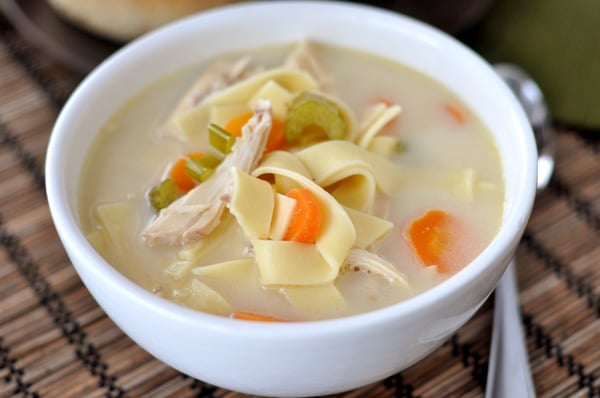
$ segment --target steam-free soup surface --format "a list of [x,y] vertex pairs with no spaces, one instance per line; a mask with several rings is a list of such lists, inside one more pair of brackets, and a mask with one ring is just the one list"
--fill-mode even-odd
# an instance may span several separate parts
[[[330,106],[344,127],[342,140],[329,137],[317,120],[300,134],[310,138],[280,144],[275,150],[263,151],[248,171],[232,168],[222,175],[229,185],[227,195],[218,196],[223,209],[209,233],[173,233],[161,230],[163,222],[148,196],[169,177],[178,158],[214,151],[208,139],[207,123],[192,127],[201,133],[183,131],[196,104],[183,111],[173,112],[200,74],[207,73],[208,64],[191,67],[156,82],[124,105],[106,123],[90,151],[80,181],[80,215],[89,240],[109,263],[137,284],[159,296],[196,309],[221,315],[262,320],[309,320],[345,316],[381,308],[417,295],[449,278],[476,257],[494,237],[501,222],[504,191],[499,156],[492,137],[484,125],[455,95],[438,83],[409,68],[366,54],[311,42],[309,55],[321,70],[300,72],[314,79],[312,106]],[[286,239],[281,231],[253,232],[257,215],[244,215],[244,204],[261,214],[264,200],[257,192],[270,183],[275,198],[296,207],[300,199],[287,195],[288,183],[309,193],[323,213],[313,241],[303,242]],[[283,178],[286,169],[273,159],[278,150],[319,165],[352,150],[369,167],[384,171],[373,177],[376,187],[371,197],[362,183],[371,179],[351,174],[360,166],[344,166],[350,177],[319,185],[316,176]],[[261,123],[273,126],[273,120],[290,118],[290,105],[302,95],[276,75],[273,80],[290,95],[280,104],[270,100],[264,115],[257,115],[256,90],[248,94],[254,101],[206,105],[207,122],[220,122],[247,106],[259,129]],[[258,49],[225,57],[234,61],[248,55],[250,60],[240,81],[252,79],[287,62],[296,44],[283,47]],[[280,251],[323,260],[325,271],[313,270],[310,263],[300,272]],[[351,235],[334,229],[342,225],[354,230],[379,228],[381,233],[368,234],[366,246],[358,247],[356,230]],[[277,229],[289,230],[291,214],[271,207],[271,227],[280,219]],[[384,121],[372,139],[361,137],[368,124]],[[210,170],[214,174],[202,182],[193,180],[196,187],[216,178],[219,171],[217,164]],[[365,227],[355,225],[358,216],[371,216]],[[342,192],[358,192],[364,199],[346,198]],[[312,145],[333,149],[309,152]],[[377,116],[376,107],[394,117]],[[184,127],[182,131],[167,132],[174,125]],[[184,192],[176,191],[181,204]],[[342,258],[338,265],[334,264],[332,258]],[[291,124],[278,120],[289,130]],[[212,97],[226,89],[226,83]]]

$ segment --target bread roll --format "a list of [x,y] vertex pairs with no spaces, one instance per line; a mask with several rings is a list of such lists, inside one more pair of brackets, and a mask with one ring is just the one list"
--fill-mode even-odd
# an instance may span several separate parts
[[51,6],[63,17],[76,25],[93,33],[115,41],[122,42],[130,40],[144,33],[168,22],[199,11],[225,4],[235,2],[235,0],[48,0]]

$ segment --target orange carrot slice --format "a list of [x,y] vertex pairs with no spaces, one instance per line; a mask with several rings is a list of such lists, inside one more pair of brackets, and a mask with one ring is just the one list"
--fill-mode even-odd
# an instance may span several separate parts
[[247,312],[235,312],[231,314],[231,318],[236,319],[253,321],[266,322],[285,322],[284,320],[276,318],[271,316]]
[[185,172],[185,164],[187,158],[183,157],[178,159],[172,167],[170,171],[169,175],[175,182],[178,188],[183,191],[186,192],[192,189],[195,185],[195,183],[189,175]]
[[178,159],[172,167],[169,173],[169,175],[175,182],[178,188],[183,192],[187,192],[196,186],[196,182],[187,174],[186,169],[186,158],[199,158],[205,155],[202,153],[190,153],[185,156]]
[[265,152],[269,152],[283,148],[286,144],[285,125],[282,121],[273,117],[271,130],[265,148]]
[[[269,135],[265,150],[265,152],[270,152],[274,150],[280,149],[286,144],[285,131],[285,124],[280,120],[273,117],[271,131]],[[228,132],[237,137],[241,136],[243,127],[250,119],[253,115],[253,112],[248,112],[239,115],[230,120],[226,125],[225,128]]]
[[177,187],[184,192],[188,192],[188,191],[196,186],[196,182],[192,179],[185,170],[185,162],[187,158],[199,158],[205,155],[199,152],[194,152],[186,155],[178,159],[177,160],[169,172],[169,176],[174,180]]
[[321,208],[316,198],[310,190],[302,188],[293,188],[286,195],[296,200],[296,205],[286,232],[284,236],[284,240],[289,240],[304,243],[314,243],[318,237],[321,227],[322,219]]
[[466,120],[464,113],[457,105],[449,103],[445,103],[444,106],[445,111],[460,125],[464,124]]
[[225,129],[234,136],[239,137],[242,135],[242,129],[245,124],[252,118],[254,112],[247,112],[237,116],[233,118],[226,124]]
[[451,273],[455,272],[464,266],[469,261],[464,250],[464,230],[462,223],[454,216],[441,210],[429,210],[421,217],[413,221],[409,227],[407,233],[409,242],[418,257],[423,264],[427,266],[436,265],[440,273]]

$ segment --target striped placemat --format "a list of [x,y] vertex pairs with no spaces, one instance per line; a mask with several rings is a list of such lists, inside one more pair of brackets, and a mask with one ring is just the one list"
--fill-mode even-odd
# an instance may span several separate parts
[[[244,395],[206,384],[178,372],[149,355],[126,336],[108,319],[82,285],[64,252],[51,222],[44,191],[43,168],[46,146],[57,113],[79,79],[44,56],[26,42],[0,16],[0,398],[13,396],[68,397],[122,396],[141,397],[240,397]],[[536,390],[540,397],[600,397],[600,177],[600,143],[571,130],[559,128],[557,170],[549,188],[540,194],[517,256],[521,307]],[[490,299],[471,320],[434,353],[409,369],[380,382],[334,397],[482,397],[485,387],[491,330],[493,299]]]

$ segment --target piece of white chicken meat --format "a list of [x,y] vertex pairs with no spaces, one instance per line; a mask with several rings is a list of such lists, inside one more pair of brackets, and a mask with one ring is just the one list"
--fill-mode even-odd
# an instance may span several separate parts
[[230,152],[208,180],[198,185],[186,194],[162,210],[157,217],[143,233],[144,238],[149,245],[161,244],[176,245],[182,245],[200,239],[211,232],[219,223],[224,209],[230,198],[233,185],[233,178],[230,170],[233,166],[249,174],[256,167],[263,154],[272,124],[272,114],[270,102],[260,100],[254,110],[254,115],[243,128],[241,137],[237,139]]
[[320,89],[326,92],[330,90],[332,82],[331,77],[327,75],[317,58],[313,47],[314,43],[307,41],[303,41],[290,53],[284,61],[283,67],[304,71],[313,77],[317,83]]
[[352,248],[348,254],[344,262],[343,267],[344,270],[360,270],[381,276],[389,282],[404,288],[410,288],[408,281],[406,276],[398,270],[389,262],[377,254],[367,250],[358,248]]

